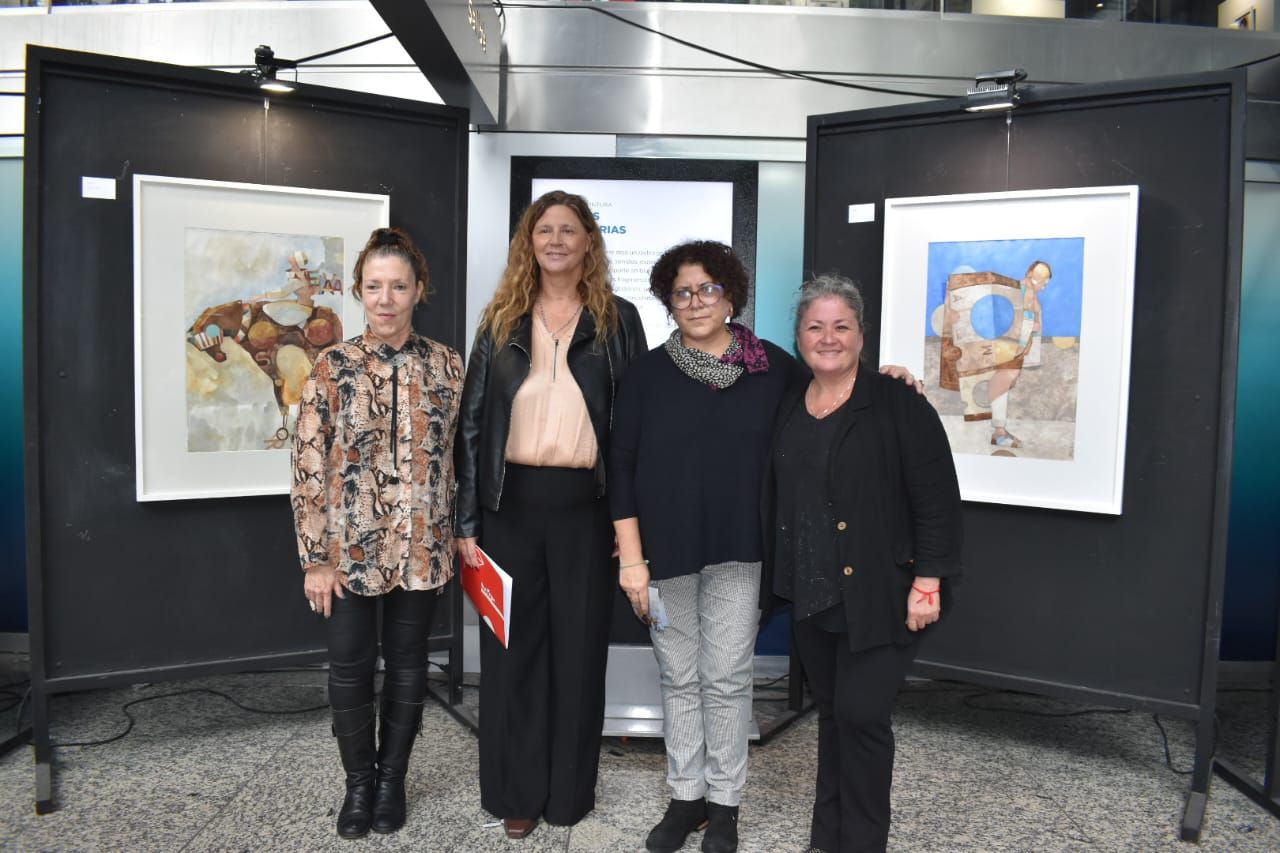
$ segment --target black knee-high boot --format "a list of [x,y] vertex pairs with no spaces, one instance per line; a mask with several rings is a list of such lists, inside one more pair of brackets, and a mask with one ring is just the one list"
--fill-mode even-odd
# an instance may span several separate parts
[[368,834],[372,824],[376,773],[375,766],[375,721],[374,704],[370,703],[353,709],[333,710],[333,733],[336,737],[343,766],[346,773],[346,794],[337,819],[337,833],[344,838],[359,838]]
[[423,702],[410,703],[384,697],[379,738],[377,776],[374,796],[372,828],[375,832],[388,833],[397,831],[405,824],[406,815],[405,778],[414,741],[419,731],[423,709]]

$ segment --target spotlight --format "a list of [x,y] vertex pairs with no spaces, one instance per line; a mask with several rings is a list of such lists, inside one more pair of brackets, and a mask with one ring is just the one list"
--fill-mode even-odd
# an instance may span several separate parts
[[278,79],[277,75],[280,68],[297,68],[297,61],[278,58],[270,47],[265,45],[260,45],[255,50],[255,67],[242,72],[255,81],[260,89],[267,92],[282,94],[293,92],[295,88],[294,84]]
[[1006,70],[976,74],[974,87],[966,91],[964,102],[964,110],[972,112],[1006,110],[1012,109],[1019,101],[1019,95],[1016,88],[1017,82],[1026,78],[1027,74],[1024,69],[1017,68]]

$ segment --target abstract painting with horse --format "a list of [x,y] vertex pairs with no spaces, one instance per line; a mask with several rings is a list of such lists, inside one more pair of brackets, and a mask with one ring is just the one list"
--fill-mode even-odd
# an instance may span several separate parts
[[194,228],[185,229],[184,274],[187,451],[192,452],[258,450],[288,447],[302,389],[319,351],[343,339],[342,314],[344,249],[343,238]]

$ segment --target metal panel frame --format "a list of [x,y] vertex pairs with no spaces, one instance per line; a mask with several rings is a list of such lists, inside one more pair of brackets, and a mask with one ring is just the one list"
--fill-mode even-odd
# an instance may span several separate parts
[[[28,47],[26,103],[27,144],[24,165],[24,212],[23,269],[24,291],[24,462],[31,683],[31,738],[35,768],[35,810],[42,815],[55,809],[53,747],[50,737],[50,696],[83,689],[121,686],[142,680],[155,681],[312,663],[324,659],[325,648],[305,648],[288,652],[60,677],[49,677],[47,635],[54,619],[47,613],[42,540],[44,480],[39,350],[40,302],[31,296],[41,286],[43,235],[42,180],[43,84],[49,73],[93,79],[127,78],[135,84],[160,89],[223,93],[259,99],[256,93],[249,93],[242,78],[222,72],[186,68],[36,46]],[[335,112],[376,109],[452,123],[461,137],[454,162],[440,165],[454,169],[457,222],[465,222],[467,198],[467,112],[463,109],[300,84],[293,96],[311,108],[324,107]],[[431,638],[428,651],[448,653],[446,691],[432,690],[431,695],[449,708],[461,702],[463,661],[461,592],[455,583],[446,596],[451,620],[448,635]],[[462,278],[466,263],[466,228],[458,227],[452,248]],[[464,331],[465,299],[460,299],[450,323],[454,339],[461,342]]]
[[[1222,350],[1218,367],[1220,391],[1208,557],[1206,597],[1200,614],[1202,643],[1198,694],[1195,701],[1177,702],[1003,673],[918,660],[912,672],[929,677],[955,679],[994,687],[1018,689],[1049,696],[1180,716],[1196,722],[1195,762],[1180,828],[1182,840],[1198,841],[1203,822],[1213,764],[1214,722],[1229,510],[1240,302],[1246,91],[1244,70],[1239,70],[1030,92],[1023,103],[1033,103],[1041,110],[1079,109],[1093,99],[1105,98],[1108,105],[1205,96],[1211,89],[1230,94],[1230,140],[1226,222],[1228,241],[1223,279],[1225,288]],[[816,192],[821,177],[814,151],[820,135],[882,123],[936,130],[945,123],[972,120],[974,115],[962,112],[962,101],[957,99],[922,105],[910,105],[809,117],[806,183],[806,270],[814,265]]]

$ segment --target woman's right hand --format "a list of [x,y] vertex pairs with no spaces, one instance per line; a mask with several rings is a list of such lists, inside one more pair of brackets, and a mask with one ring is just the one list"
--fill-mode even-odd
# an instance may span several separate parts
[[630,565],[619,570],[619,585],[627,596],[637,617],[648,624],[649,618],[649,598],[648,594],[650,575],[647,563],[641,562],[637,565]]
[[479,566],[480,560],[477,551],[477,537],[460,537],[455,540],[459,556],[464,566],[468,568],[475,568]]
[[342,585],[335,570],[327,567],[315,567],[306,572],[304,583],[304,594],[309,601],[314,612],[326,618],[330,617],[332,610],[332,596],[345,597]]

